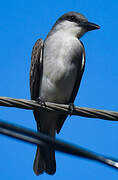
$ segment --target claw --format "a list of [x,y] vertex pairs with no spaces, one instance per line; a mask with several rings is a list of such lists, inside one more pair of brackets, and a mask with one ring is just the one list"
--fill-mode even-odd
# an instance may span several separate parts
[[71,116],[75,108],[74,104],[73,103],[69,103],[69,115]]
[[38,97],[36,101],[38,101],[36,102],[42,106],[46,106],[44,99],[42,97]]

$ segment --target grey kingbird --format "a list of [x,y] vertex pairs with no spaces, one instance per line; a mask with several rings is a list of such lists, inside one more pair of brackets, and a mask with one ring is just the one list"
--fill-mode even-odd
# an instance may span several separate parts
[[[39,98],[45,101],[66,104],[73,103],[78,91],[85,66],[85,51],[84,46],[80,39],[86,32],[101,28],[95,24],[88,21],[84,16],[79,13],[75,12],[68,12],[61,16],[56,22],[49,33],[44,41],[42,39],[38,39],[33,48],[32,53],[31,61],[30,78],[30,85],[31,99],[36,100]],[[34,116],[37,123],[37,130],[41,132],[50,136],[55,137],[55,134],[60,132],[61,129],[64,122],[67,117],[67,115],[54,112],[50,112],[42,111],[41,112],[34,110]],[[37,147],[37,150],[33,168],[36,175],[38,175],[44,172],[51,174],[55,174],[56,168],[55,151],[50,148],[41,148]]]

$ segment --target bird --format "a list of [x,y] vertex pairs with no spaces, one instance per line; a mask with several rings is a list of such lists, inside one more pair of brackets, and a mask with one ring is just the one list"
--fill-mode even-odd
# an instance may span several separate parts
[[[38,100],[42,102],[48,101],[49,102],[64,104],[69,104],[74,103],[80,84],[85,67],[85,49],[83,44],[80,39],[86,32],[98,29],[101,27],[96,24],[89,22],[87,18],[83,15],[77,12],[72,11],[66,13],[59,17],[48,34],[45,40],[39,39],[36,42],[32,50],[31,62],[30,71],[30,92],[32,100]],[[38,111],[34,110],[33,112],[37,125],[37,131],[45,134],[54,138],[60,131],[67,117],[67,115],[56,112]],[[37,150],[33,166],[34,173],[37,175],[44,173],[51,175],[55,174],[56,170],[56,164],[55,153],[54,149],[48,147],[44,148],[37,146]]]

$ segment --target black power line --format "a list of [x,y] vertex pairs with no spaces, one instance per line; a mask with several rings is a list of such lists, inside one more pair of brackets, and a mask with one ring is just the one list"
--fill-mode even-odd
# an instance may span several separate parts
[[[70,106],[66,104],[60,104],[48,102],[43,103],[46,105],[44,105],[40,104],[33,100],[19,99],[7,97],[1,97],[0,95],[0,106],[13,107],[24,109],[32,110],[43,111],[41,110],[56,112],[70,115]],[[118,112],[116,112],[105,110],[98,110],[94,108],[90,108],[80,107],[74,106],[73,112],[71,112],[71,115],[81,116],[84,117],[93,118],[97,118],[107,120],[114,121],[118,121]]]
[[118,169],[118,160],[117,160],[94,153],[83,148],[78,146],[75,146],[66,142],[58,140],[57,140],[54,138],[41,133],[38,133],[34,131],[21,127],[15,125],[2,121],[0,121],[0,133],[11,137],[17,139],[36,145],[42,146],[45,147],[49,146],[58,151],[73,155],[78,156],[84,158],[88,158],[86,159],[97,161],[101,163],[105,164],[114,168]]

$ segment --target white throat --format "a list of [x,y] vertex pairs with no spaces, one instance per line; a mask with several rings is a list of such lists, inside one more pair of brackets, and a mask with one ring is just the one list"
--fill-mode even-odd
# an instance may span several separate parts
[[66,21],[64,21],[60,23],[55,26],[55,29],[57,32],[60,31],[60,33],[65,34],[65,33],[69,35],[69,36],[73,36],[77,38],[80,38],[84,35],[85,31],[82,27],[77,24],[77,23],[65,20]]

